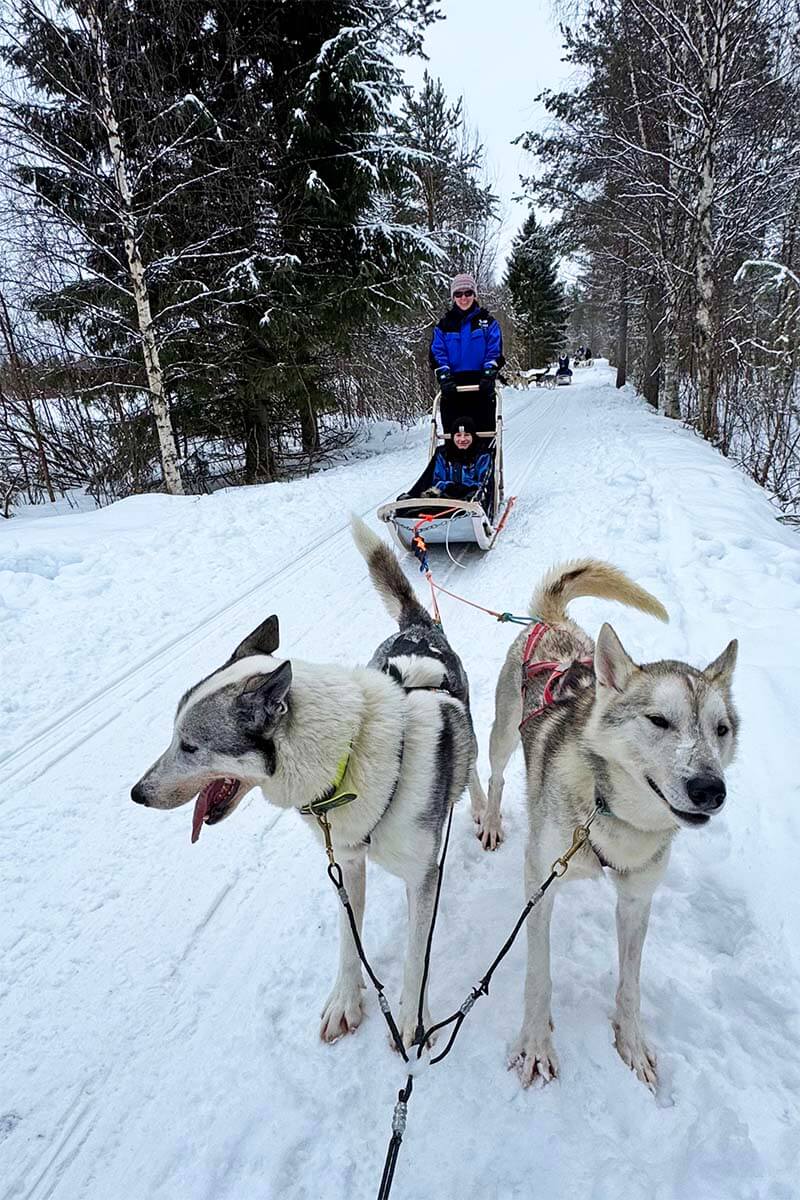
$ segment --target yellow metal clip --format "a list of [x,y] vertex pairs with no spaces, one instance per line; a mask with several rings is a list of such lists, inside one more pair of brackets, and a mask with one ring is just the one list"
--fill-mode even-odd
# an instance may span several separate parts
[[314,813],[316,819],[322,830],[325,844],[325,849],[330,865],[335,865],[334,853],[332,845],[330,826],[326,813]]
[[573,832],[573,839],[570,848],[560,857],[556,859],[552,865],[551,870],[559,877],[563,876],[566,872],[569,866],[569,862],[574,855],[588,840],[589,832],[588,825],[577,825]]

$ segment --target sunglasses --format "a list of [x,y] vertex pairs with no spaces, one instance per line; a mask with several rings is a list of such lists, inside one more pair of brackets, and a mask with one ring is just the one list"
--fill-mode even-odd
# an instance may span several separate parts
[[453,298],[466,298],[474,296],[474,291],[470,289],[471,290],[459,290],[453,292]]

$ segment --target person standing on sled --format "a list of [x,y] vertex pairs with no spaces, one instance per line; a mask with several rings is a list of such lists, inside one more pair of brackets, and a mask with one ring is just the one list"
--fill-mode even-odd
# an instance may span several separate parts
[[476,282],[472,275],[463,273],[455,276],[450,285],[452,306],[434,328],[430,350],[430,361],[443,396],[452,392],[457,384],[479,382],[483,394],[493,394],[496,377],[505,360],[502,351],[502,334],[497,320],[484,308],[478,304]]
[[433,466],[432,485],[420,494],[424,497],[438,497],[462,499],[473,499],[479,492],[491,468],[491,459],[488,453],[480,450],[476,442],[474,422],[468,417],[457,418],[452,427],[450,441],[437,451]]

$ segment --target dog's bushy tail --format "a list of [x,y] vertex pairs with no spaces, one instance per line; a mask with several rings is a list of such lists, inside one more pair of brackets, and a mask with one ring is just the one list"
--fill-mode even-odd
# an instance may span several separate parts
[[530,613],[549,624],[557,624],[565,619],[568,604],[577,597],[588,596],[614,600],[652,615],[665,622],[669,620],[667,612],[657,599],[612,565],[598,560],[580,559],[557,565],[550,569],[536,587],[530,604]]
[[366,561],[373,584],[383,600],[390,615],[396,619],[401,630],[415,624],[432,625],[434,620],[418,600],[392,549],[356,515],[351,514],[351,527],[355,544]]

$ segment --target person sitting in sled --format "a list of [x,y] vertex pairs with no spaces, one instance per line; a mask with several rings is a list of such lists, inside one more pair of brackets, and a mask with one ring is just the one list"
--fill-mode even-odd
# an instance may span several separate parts
[[571,379],[572,371],[569,365],[569,355],[564,355],[558,357],[558,367],[556,373],[556,378],[563,377],[565,376]]
[[450,287],[452,306],[434,328],[430,349],[430,361],[443,396],[452,391],[459,382],[479,382],[483,392],[493,394],[496,376],[504,361],[502,350],[502,334],[497,320],[477,302],[477,283],[472,275],[463,272],[452,279]]
[[478,494],[487,478],[491,464],[491,456],[477,444],[474,422],[468,417],[457,418],[452,427],[450,441],[438,449],[434,460],[431,486],[420,494],[424,497],[438,498],[472,499]]

